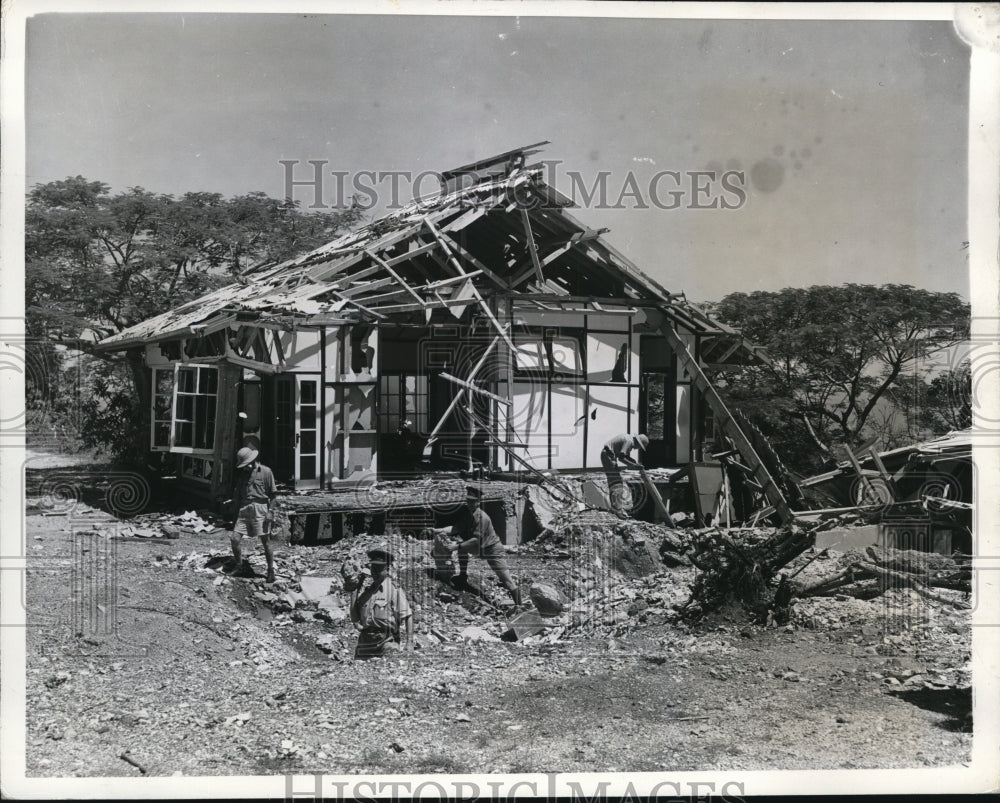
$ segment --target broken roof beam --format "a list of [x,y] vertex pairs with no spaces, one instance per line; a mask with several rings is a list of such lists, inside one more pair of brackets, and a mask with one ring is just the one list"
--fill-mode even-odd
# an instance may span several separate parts
[[[516,352],[516,347],[504,328],[497,319],[471,280],[469,278],[469,286],[480,305],[484,313],[510,348]],[[453,268],[462,276],[468,275],[456,258],[447,243],[443,240],[434,224],[429,217],[424,217],[424,223],[441,246]]]
[[476,173],[492,167],[502,165],[506,171],[512,161],[518,161],[522,163],[527,157],[539,153],[542,146],[550,144],[548,140],[510,150],[484,159],[444,171],[440,175],[443,182],[447,181],[465,174]]
[[276,365],[242,357],[232,354],[222,358],[227,362],[237,366],[249,369],[259,373],[270,375],[274,375],[283,371],[285,366],[283,362]]
[[766,499],[777,513],[782,523],[789,523],[792,518],[792,512],[781,489],[752,444],[722,400],[714,386],[708,378],[686,344],[679,336],[668,321],[661,326],[661,331],[681,365],[691,377],[692,384],[698,389],[715,414],[716,419],[722,431],[731,439],[743,458],[751,469]]
[[404,303],[377,307],[380,312],[387,314],[407,313],[422,310],[440,309],[441,308],[451,309],[462,306],[478,305],[478,301],[474,298],[446,299],[439,298],[426,300],[422,306],[415,303]]
[[[286,366],[280,348],[278,343],[278,351],[279,359],[274,363],[269,363],[249,358],[235,352],[227,337],[225,347],[224,360],[234,365],[271,375],[283,371]],[[263,330],[252,326],[253,330],[250,346],[254,345],[252,340],[263,336]],[[267,349],[267,344],[262,340],[263,349]],[[272,335],[276,344],[278,340],[276,335]]]
[[352,286],[340,288],[329,288],[328,292],[337,295],[341,298],[346,299],[352,299],[359,296],[364,293],[383,289],[394,285],[395,281],[391,277],[369,280],[362,284],[359,283]]
[[341,300],[355,307],[361,311],[374,317],[380,319],[384,319],[385,315],[359,303],[350,298],[345,297],[340,293],[336,291],[331,291],[331,294],[337,297]]
[[534,271],[539,283],[543,283],[545,279],[536,246],[532,230],[530,216],[527,210],[522,207],[520,211],[522,221],[525,231],[526,242]]
[[[422,285],[411,286],[415,292],[417,292],[419,298],[419,292],[425,292],[430,293],[442,288],[452,285],[470,278],[480,275],[479,271],[470,272],[464,276],[453,277]],[[392,299],[406,294],[402,288],[393,291],[364,297],[362,300],[371,306],[372,302]],[[424,299],[420,298],[420,303],[429,303]]]
[[613,306],[617,305],[629,307],[636,307],[660,309],[663,305],[659,300],[651,299],[636,299],[624,297],[600,297],[571,294],[543,293],[513,293],[508,297],[516,304],[527,302],[568,303],[577,303],[588,304],[599,303],[604,306]]
[[372,252],[366,252],[371,259],[380,265],[401,285],[403,289],[413,297],[419,304],[423,305],[424,301],[418,293],[397,273],[393,269],[387,262]]
[[[623,294],[628,286],[628,276],[594,246],[603,244],[599,237],[584,240],[577,249],[569,249],[567,259],[562,268],[562,272],[570,271],[575,283],[581,274],[589,278],[607,282],[610,289],[601,292],[606,295]],[[587,227],[577,223],[568,226],[561,214],[551,215],[544,209],[535,210],[533,229],[543,237],[565,237],[574,233],[578,230],[586,231]],[[562,281],[557,274],[546,278]],[[593,288],[593,281],[589,281],[587,289]],[[538,280],[539,286],[544,286],[544,280]]]
[[[437,436],[444,424],[457,406],[466,394],[466,390],[462,387],[449,404],[447,408],[429,435],[427,442],[428,446],[436,440]],[[495,336],[491,342],[485,349],[483,353],[469,372],[467,380],[471,382],[486,363],[491,353],[496,346],[501,337]]]
[[392,257],[385,260],[386,264],[393,267],[399,264],[415,259],[415,258],[428,253],[440,247],[436,242],[424,244],[397,256]]
[[539,269],[545,267],[569,251],[572,247],[573,243],[568,243],[559,247],[549,254],[541,261],[540,268],[535,266],[535,261],[533,258],[530,264],[510,280],[509,284],[511,288],[515,288],[526,279],[533,274],[541,276],[544,282],[544,276]]
[[506,280],[501,277],[485,265],[477,258],[472,254],[453,237],[442,231],[442,239],[446,241],[450,247],[462,256],[480,272],[502,287],[507,285]]
[[466,390],[474,392],[484,396],[507,406],[511,406],[513,401],[485,390],[468,381],[463,380],[442,371],[439,376]]

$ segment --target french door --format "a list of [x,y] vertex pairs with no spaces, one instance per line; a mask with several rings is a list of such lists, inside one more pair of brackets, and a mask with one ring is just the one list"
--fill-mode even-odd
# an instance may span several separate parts
[[275,377],[274,388],[273,454],[275,463],[273,467],[277,480],[293,482],[296,488],[307,489],[320,487],[320,374],[283,374]]

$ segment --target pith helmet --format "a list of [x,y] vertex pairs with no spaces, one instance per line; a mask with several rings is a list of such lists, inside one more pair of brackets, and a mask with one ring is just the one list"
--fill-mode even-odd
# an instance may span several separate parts
[[245,467],[254,461],[258,457],[259,451],[251,447],[242,447],[237,453],[237,469]]

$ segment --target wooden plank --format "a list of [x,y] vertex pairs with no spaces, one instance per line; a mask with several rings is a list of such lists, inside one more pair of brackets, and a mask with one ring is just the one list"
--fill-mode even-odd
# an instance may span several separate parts
[[424,301],[420,295],[397,273],[393,269],[390,265],[375,254],[371,252],[367,252],[370,258],[374,261],[381,265],[421,306],[424,306]]
[[317,282],[329,280],[333,276],[352,265],[357,263],[364,259],[364,252],[359,252],[348,257],[335,261],[332,265],[329,262],[321,263],[307,267],[305,275],[312,280]]
[[[418,291],[431,293],[441,288],[446,287],[473,277],[479,275],[479,271],[469,273],[464,276],[458,276],[414,287]],[[401,290],[386,293],[363,297],[365,301],[368,305],[377,300],[394,298],[405,293]],[[435,302],[425,301],[421,303],[433,304]],[[442,299],[447,303],[453,303],[448,300]],[[412,304],[408,304],[407,307],[412,307]],[[380,307],[380,309],[389,309],[388,307],[384,308]],[[471,303],[476,303],[474,298]]]
[[501,286],[506,286],[507,282],[497,274],[486,266],[453,238],[442,232],[442,236],[455,251],[461,255],[480,272]]
[[371,281],[366,283],[362,286],[347,287],[343,289],[333,291],[342,298],[348,299],[353,298],[367,292],[378,290],[393,285],[395,281],[390,277]]
[[342,294],[335,291],[332,291],[334,295],[368,314],[380,319],[384,319],[386,316],[382,313],[369,308],[349,298],[345,298]]
[[544,282],[545,279],[537,251],[531,226],[530,215],[526,209],[521,208],[520,212],[525,231],[526,241],[534,271],[539,282]]
[[462,306],[474,305],[478,305],[478,301],[474,298],[454,300],[439,299],[435,300],[429,300],[422,305],[418,305],[414,303],[400,304],[396,304],[377,307],[381,312],[392,314],[444,308],[450,309]]
[[770,505],[774,507],[782,523],[788,523],[792,518],[792,512],[783,493],[757,453],[752,444],[740,428],[717,392],[684,342],[674,330],[670,323],[665,323],[660,329],[674,353],[692,378],[692,383],[699,389],[714,412],[725,434],[731,439],[743,458],[749,465]]
[[898,501],[899,495],[895,482],[892,476],[888,471],[876,449],[871,447],[870,455],[876,467],[878,472],[889,491],[892,501]]
[[487,442],[502,449],[516,462],[538,478],[540,482],[558,491],[565,501],[574,503],[578,501],[575,496],[558,482],[550,475],[539,470],[515,452],[491,433],[489,427],[473,410],[469,409],[470,416],[487,434]]
[[[475,286],[470,284],[472,290],[484,313],[510,348],[517,350],[513,342],[502,325],[498,321]],[[450,263],[461,276],[468,276],[450,249],[446,242],[442,239],[433,223],[429,217],[425,217],[424,222],[447,255]]]
[[654,505],[655,513],[654,521],[670,522],[669,512],[658,490],[644,467],[640,467],[639,472],[642,482]]
[[224,360],[234,365],[253,370],[257,372],[266,374],[273,375],[284,370],[284,364],[283,362],[276,365],[245,358],[233,353],[227,355]]
[[[463,387],[452,400],[430,434],[424,452],[425,457],[429,455],[430,448],[437,436],[440,430],[455,408],[465,396],[466,392]],[[495,347],[501,338],[497,335],[486,348],[483,354],[471,370],[468,376],[470,382],[482,368],[485,364],[491,352]]]
[[384,260],[388,265],[393,266],[409,261],[417,257],[428,253],[438,248],[438,243],[435,242],[423,245],[411,250],[406,253]]
[[[541,262],[541,267],[544,268],[567,252],[572,248],[573,243],[567,243],[547,255]],[[510,288],[515,288],[527,278],[537,271],[532,262],[513,278],[509,281]]]
[[510,400],[481,388],[470,382],[465,381],[444,372],[440,372],[439,376],[454,384],[464,387],[467,390],[472,391],[508,406],[512,405],[512,401]]

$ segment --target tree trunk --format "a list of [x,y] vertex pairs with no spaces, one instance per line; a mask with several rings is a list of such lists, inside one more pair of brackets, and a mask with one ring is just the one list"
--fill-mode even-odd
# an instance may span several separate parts
[[126,357],[131,373],[138,407],[137,426],[134,436],[134,444],[137,454],[146,455],[149,449],[151,420],[152,394],[150,371],[145,365],[144,356],[144,349],[140,347],[127,350]]

